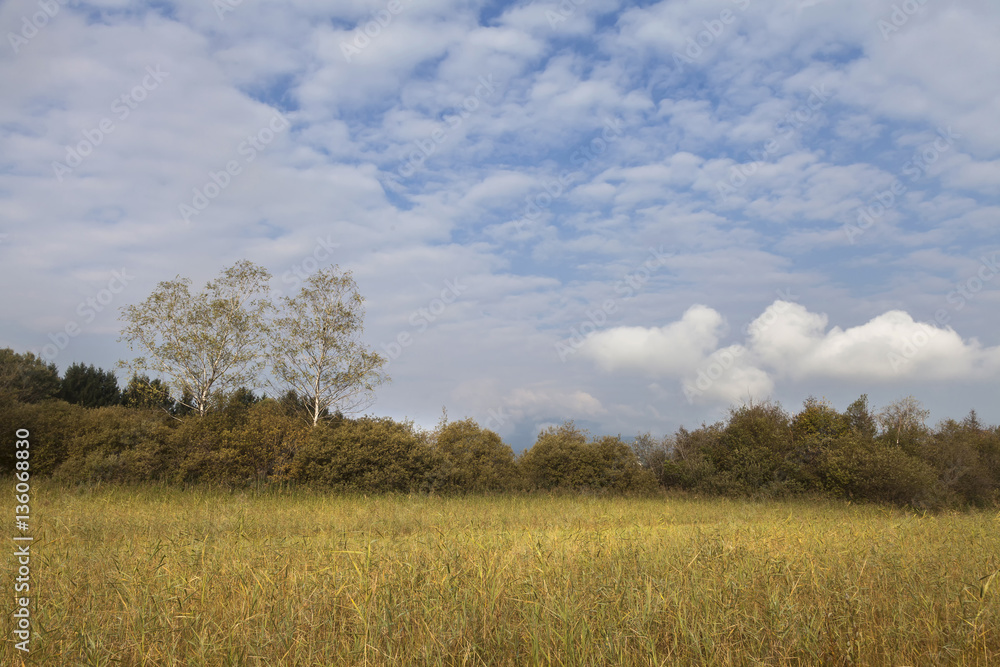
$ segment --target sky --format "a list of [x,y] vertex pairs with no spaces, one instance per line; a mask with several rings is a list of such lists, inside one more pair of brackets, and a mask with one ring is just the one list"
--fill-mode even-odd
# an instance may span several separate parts
[[121,1],[5,0],[0,15],[0,346],[37,353],[63,370],[77,360],[107,368],[133,354],[119,339],[119,308],[142,302],[159,282],[181,275],[199,287],[242,258],[269,268],[275,293],[291,295],[309,274],[330,264],[351,272],[366,303],[364,341],[387,358],[390,382],[367,411],[433,427],[445,406],[449,419],[473,418],[521,450],[542,428],[568,420],[597,434],[666,434],[722,419],[731,405],[772,399],[794,413],[810,395],[842,409],[864,392],[876,408],[913,394],[936,421],[977,411],[988,424],[1000,423],[1000,263],[1000,5],[990,0],[728,0],[471,2],[467,0]]

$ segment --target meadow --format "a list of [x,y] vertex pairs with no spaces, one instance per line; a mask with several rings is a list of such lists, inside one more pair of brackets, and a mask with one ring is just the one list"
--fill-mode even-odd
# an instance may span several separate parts
[[[34,631],[28,665],[1000,665],[1000,513],[984,512],[934,514],[824,500],[761,502],[669,496],[638,499],[535,495],[444,497],[420,495],[334,496],[306,490],[253,492],[159,487],[69,487],[44,482],[33,487],[32,579]],[[8,628],[0,642],[0,665],[23,664]],[[0,584],[13,592],[15,558],[6,558]]]

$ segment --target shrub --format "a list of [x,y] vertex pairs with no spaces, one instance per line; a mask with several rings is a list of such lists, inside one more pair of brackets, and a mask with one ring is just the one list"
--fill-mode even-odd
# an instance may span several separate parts
[[69,440],[65,459],[55,472],[55,477],[67,481],[93,482],[100,481],[134,483],[162,478],[168,463],[168,444],[170,431],[162,416],[151,410],[131,410],[121,406],[86,409],[79,419],[76,432]]
[[851,435],[836,440],[826,452],[819,466],[819,474],[826,490],[834,495],[877,502],[924,507],[940,504],[940,496],[934,469],[926,463],[906,453],[902,448],[880,442],[866,441]]
[[358,420],[344,419],[314,426],[292,462],[290,473],[292,479],[333,489],[368,493],[431,490],[437,485],[441,462],[421,436],[409,423],[398,423],[389,418],[364,417]]
[[193,414],[184,418],[171,436],[171,450],[178,463],[175,475],[176,481],[199,482],[236,486],[283,481],[288,479],[291,463],[298,447],[305,440],[308,430],[300,421],[289,415],[280,404],[271,398],[248,405],[245,401],[232,401],[225,409],[200,416]]
[[[18,429],[28,429],[30,433],[30,470],[33,475],[49,475],[66,460],[69,443],[79,431],[81,423],[87,412],[84,408],[58,400],[47,400],[39,403],[10,403],[0,404],[0,433],[5,434],[5,438],[12,438]],[[14,470],[14,447],[8,446],[0,449],[0,460],[4,470]]]
[[632,449],[616,437],[607,437],[588,443],[586,434],[575,427],[571,421],[557,427],[551,427],[540,433],[533,447],[523,454],[518,465],[529,489],[547,490],[607,491],[617,493],[644,493],[655,489],[655,477],[651,471],[643,470]]
[[441,490],[475,492],[510,490],[515,481],[517,471],[513,450],[501,440],[500,436],[491,430],[483,429],[472,419],[448,423],[441,427],[434,440],[434,448],[441,456],[445,472]]
[[729,421],[706,452],[717,473],[705,481],[712,491],[733,495],[750,495],[783,493],[789,490],[789,479],[795,476],[784,461],[793,451],[789,416],[778,404],[768,403],[747,405],[731,410]]
[[29,403],[38,403],[55,397],[60,387],[60,381],[57,369],[54,363],[45,363],[43,359],[30,352],[19,354],[8,348],[2,348],[0,352],[0,403],[18,402]]

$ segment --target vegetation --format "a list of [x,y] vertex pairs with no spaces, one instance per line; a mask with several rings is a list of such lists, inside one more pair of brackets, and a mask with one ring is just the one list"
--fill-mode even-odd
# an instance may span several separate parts
[[[570,422],[545,429],[519,457],[497,434],[471,420],[443,421],[431,433],[385,417],[351,416],[384,380],[382,359],[361,344],[362,300],[350,275],[323,270],[277,308],[268,301],[265,269],[242,261],[194,296],[185,278],[161,284],[145,303],[124,309],[124,340],[143,351],[122,391],[113,372],[76,363],[64,375],[32,354],[0,349],[0,432],[31,431],[34,664],[723,665],[989,664],[1000,659],[1000,535],[993,512],[1000,504],[1000,427],[983,425],[976,414],[927,427],[927,411],[911,396],[875,411],[864,395],[842,411],[811,397],[795,415],[772,402],[732,407],[727,420],[666,436],[591,436]],[[0,664],[18,664],[11,631],[0,637]],[[14,450],[0,449],[0,465],[14,469]],[[14,568],[0,571],[0,585],[13,586]],[[270,359],[270,383],[258,376]],[[263,383],[277,396],[256,393]]]
[[122,394],[119,388],[117,378],[113,371],[105,371],[92,365],[86,366],[80,362],[70,365],[61,381],[57,397],[68,402],[90,408],[117,405],[122,404]]
[[36,403],[53,397],[59,391],[60,383],[58,371],[54,363],[47,364],[31,352],[20,354],[9,348],[0,349],[0,402],[11,402]]
[[[365,406],[374,388],[388,379],[380,370],[387,360],[366,348],[358,339],[363,329],[363,301],[350,274],[340,274],[335,267],[323,269],[311,276],[296,296],[283,298],[279,307],[270,300],[269,271],[244,259],[225,270],[201,292],[192,295],[190,279],[177,276],[174,280],[161,282],[143,303],[122,308],[124,325],[120,339],[142,355],[119,364],[133,372],[133,383],[146,382],[146,394],[156,395],[164,388],[173,393],[177,408],[191,409],[201,416],[228,400],[229,395],[240,388],[262,385],[261,374],[269,365],[273,376],[266,381],[279,391],[295,392],[314,426],[335,407],[349,412]],[[159,387],[152,385],[148,373],[166,378]]]
[[269,355],[279,389],[286,388],[304,397],[309,421],[315,425],[335,407],[343,412],[355,412],[369,405],[375,388],[389,379],[380,370],[387,360],[367,349],[360,340],[363,324],[363,299],[349,273],[341,275],[331,269],[323,269],[310,276],[296,297],[283,297],[280,314],[273,322],[275,333],[270,342]]
[[[64,379],[30,356],[0,349],[0,359],[15,360],[30,372],[13,373],[17,395],[33,400],[0,400],[0,429],[9,433],[24,427],[33,433],[32,473],[80,483],[149,481],[176,484],[208,483],[236,488],[295,484],[349,492],[430,492],[443,494],[569,492],[589,494],[646,495],[675,490],[725,497],[772,498],[819,496],[932,510],[1000,506],[1000,428],[983,425],[973,411],[962,421],[946,420],[933,429],[922,423],[927,414],[911,396],[874,412],[864,395],[842,412],[811,397],[794,416],[773,402],[733,407],[727,420],[659,439],[642,433],[630,443],[617,436],[590,437],[571,422],[542,430],[533,446],[517,456],[499,435],[469,419],[440,423],[432,433],[382,417],[349,418],[338,411],[313,421],[315,402],[289,390],[278,401],[241,386],[228,394],[214,391],[202,414],[172,397],[165,383],[135,376],[113,404],[109,372],[75,363]],[[0,451],[0,465],[13,466],[12,451]],[[69,403],[55,396],[74,396],[78,402]]]
[[[303,490],[262,493],[164,487],[68,487],[47,483],[36,486],[32,581],[41,593],[35,600],[31,664],[60,665],[726,665],[989,665],[1000,661],[1000,533],[994,513],[931,514],[827,501],[747,501],[677,497],[638,499],[546,495],[444,497],[429,495],[360,496],[319,494]],[[0,664],[20,664],[10,631],[0,637]],[[14,568],[1,569],[0,586],[13,591]]]

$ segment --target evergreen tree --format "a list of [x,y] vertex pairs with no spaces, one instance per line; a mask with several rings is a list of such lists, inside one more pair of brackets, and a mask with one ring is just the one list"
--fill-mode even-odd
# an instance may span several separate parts
[[121,403],[121,392],[118,385],[118,381],[113,371],[106,371],[92,365],[86,366],[81,363],[74,363],[67,370],[64,376],[58,397],[70,403],[78,404],[90,408],[117,405]]

